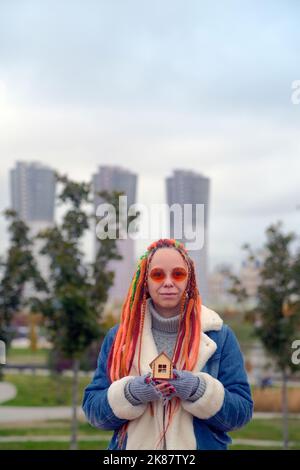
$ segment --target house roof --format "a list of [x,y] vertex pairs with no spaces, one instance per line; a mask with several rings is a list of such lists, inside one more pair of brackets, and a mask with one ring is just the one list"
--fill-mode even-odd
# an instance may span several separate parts
[[170,359],[170,358],[165,352],[161,352],[157,357],[156,355],[156,358],[151,361],[150,366],[151,367],[154,362],[159,358],[164,357],[171,363],[172,363],[172,359]]

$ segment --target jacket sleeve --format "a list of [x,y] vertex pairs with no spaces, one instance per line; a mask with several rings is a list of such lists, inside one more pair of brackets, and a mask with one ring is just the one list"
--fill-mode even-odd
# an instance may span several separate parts
[[236,429],[245,425],[251,419],[253,410],[253,402],[251,396],[251,392],[244,365],[244,360],[238,342],[234,333],[228,326],[224,326],[226,334],[221,353],[220,364],[218,378],[215,378],[208,374],[200,371],[197,375],[205,379],[207,384],[205,392],[198,400],[192,403],[183,401],[182,406],[188,411],[196,417],[205,421],[208,425],[213,427],[218,430],[226,432]]
[[97,367],[92,381],[85,389],[82,406],[88,421],[95,427],[107,430],[115,430],[119,428],[128,421],[139,417],[146,410],[146,405],[140,405],[134,406],[125,398],[124,389],[126,383],[133,377],[129,376],[125,377],[111,383],[107,373],[107,362],[109,353],[117,328],[113,327],[107,334],[103,342],[97,363]]

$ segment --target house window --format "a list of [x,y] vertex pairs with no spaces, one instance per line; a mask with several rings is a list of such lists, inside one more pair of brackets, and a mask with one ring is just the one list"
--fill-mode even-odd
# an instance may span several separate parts
[[159,364],[158,367],[158,372],[161,373],[166,373],[167,371],[167,365],[165,364]]

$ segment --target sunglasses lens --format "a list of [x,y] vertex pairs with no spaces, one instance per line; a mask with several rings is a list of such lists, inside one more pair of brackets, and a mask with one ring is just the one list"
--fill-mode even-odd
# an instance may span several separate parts
[[172,272],[172,276],[175,281],[182,281],[186,279],[187,275],[187,273],[185,269],[181,268],[175,268]]
[[150,277],[153,281],[160,282],[164,280],[165,276],[165,274],[163,270],[161,269],[153,269],[150,273]]
[[[152,280],[156,282],[162,282],[166,277],[165,271],[162,269],[158,268],[154,268],[150,273],[149,275]],[[187,277],[187,271],[183,268],[174,268],[172,271],[172,279],[175,281],[179,282],[185,280]]]

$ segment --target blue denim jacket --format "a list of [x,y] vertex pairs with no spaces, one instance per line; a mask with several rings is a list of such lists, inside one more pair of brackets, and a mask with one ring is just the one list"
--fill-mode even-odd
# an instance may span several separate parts
[[[253,409],[253,404],[251,393],[244,366],[244,362],[236,336],[226,324],[218,331],[210,331],[206,334],[216,343],[217,348],[202,370],[218,380],[223,384],[225,393],[223,404],[216,414],[207,419],[200,419],[193,416],[193,427],[198,450],[219,449],[224,451],[231,442],[227,432],[240,428],[251,420]],[[118,442],[118,430],[127,420],[118,418],[114,413],[108,401],[108,389],[111,383],[107,374],[107,359],[118,325],[117,325],[108,332],[105,338],[99,355],[97,367],[93,380],[85,390],[83,400],[83,409],[88,420],[95,427],[106,430],[113,430],[114,434],[107,449],[120,449]],[[126,438],[122,445],[126,449]]]

